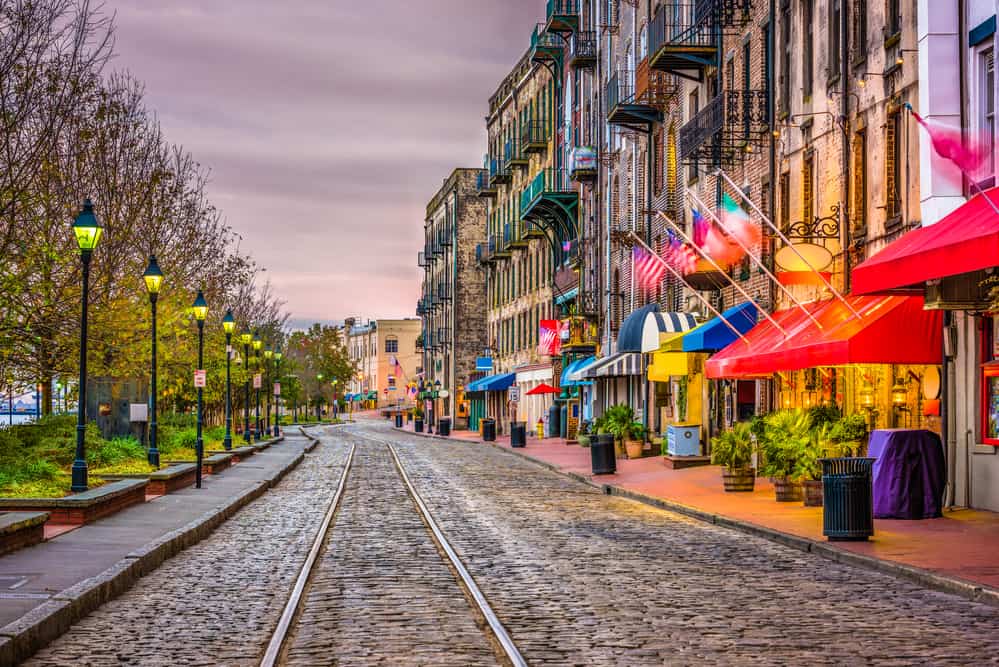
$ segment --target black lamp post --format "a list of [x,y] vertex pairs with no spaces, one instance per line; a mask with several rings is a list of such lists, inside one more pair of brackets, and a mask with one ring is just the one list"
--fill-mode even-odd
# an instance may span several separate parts
[[271,362],[273,358],[273,352],[269,345],[263,351],[265,370],[264,386],[265,400],[265,418],[264,420],[266,436],[270,437],[272,433],[270,418],[271,398],[271,393],[269,389],[271,382]]
[[93,252],[99,240],[103,230],[94,213],[92,202],[86,198],[82,209],[76,218],[72,226],[81,254],[82,268],[80,351],[78,401],[78,412],[75,459],[72,467],[71,488],[74,493],[88,490],[88,471],[85,455],[85,425],[87,366],[87,319],[90,263]]
[[317,376],[318,385],[317,410],[317,422],[321,422],[322,420],[321,414],[323,398],[322,392],[322,388],[323,374],[319,373]]
[[255,375],[254,379],[256,403],[255,420],[254,441],[259,442],[261,438],[260,397],[260,392],[259,381],[257,377],[260,373],[261,367],[260,358],[260,354],[263,343],[259,335],[259,330],[255,330],[252,343],[255,355],[257,375]]
[[337,389],[338,379],[334,378],[331,382],[332,390],[332,415],[334,419],[339,419],[339,405],[338,400]]
[[225,411],[226,431],[223,444],[225,450],[231,450],[232,446],[232,437],[231,433],[232,425],[232,405],[231,382],[231,342],[232,334],[235,328],[235,321],[230,308],[222,320],[222,325],[225,332],[226,350],[226,400]]
[[250,420],[249,414],[250,404],[249,374],[250,362],[249,348],[254,336],[248,332],[243,332],[240,337],[244,347],[244,366],[246,373],[244,384],[244,428],[243,430],[244,440],[248,445],[251,441]]
[[280,370],[283,354],[279,346],[274,353],[276,370],[275,375],[275,387],[279,388],[275,395],[275,412],[274,435],[276,437],[280,436],[280,404],[281,400],[280,395],[280,390],[281,374]]
[[[203,368],[204,362],[203,356],[204,340],[204,326],[208,311],[208,306],[201,289],[199,290],[192,307],[198,327],[198,374],[206,373]],[[197,386],[197,424],[196,447],[196,488],[202,488],[202,467],[204,451],[203,434],[203,386]]]
[[152,316],[151,329],[152,334],[151,347],[151,371],[149,433],[149,442],[148,461],[150,465],[158,469],[160,462],[157,446],[157,302],[159,290],[163,280],[163,274],[158,265],[155,255],[150,255],[149,263],[143,275],[149,296]]

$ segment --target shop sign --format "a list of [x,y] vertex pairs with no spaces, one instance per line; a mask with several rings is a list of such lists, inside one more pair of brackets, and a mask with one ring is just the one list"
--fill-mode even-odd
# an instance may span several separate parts
[[489,372],[493,370],[493,359],[490,357],[477,357],[476,362],[476,371],[482,371]]
[[584,146],[578,146],[572,150],[570,162],[571,168],[571,172],[574,178],[584,176],[595,175],[597,172],[597,152],[594,147]]

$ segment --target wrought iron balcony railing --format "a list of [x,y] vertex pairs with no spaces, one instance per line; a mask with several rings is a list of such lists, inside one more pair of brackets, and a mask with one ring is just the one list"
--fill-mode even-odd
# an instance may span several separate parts
[[491,185],[490,180],[489,171],[486,169],[481,169],[476,175],[476,191],[479,196],[491,196],[496,194],[495,188]]
[[744,155],[749,145],[759,142],[767,128],[769,109],[767,96],[764,91],[748,90],[728,90],[716,96],[680,129],[678,140],[680,157],[687,162],[705,159],[717,164],[734,162]]
[[521,137],[521,148],[524,153],[543,152],[547,149],[549,135],[547,122],[543,120],[532,120],[527,122],[522,126]]
[[451,246],[453,241],[453,229],[450,225],[446,225],[441,230],[438,236],[438,243],[441,247],[443,253],[443,248]]
[[546,24],[538,24],[532,32],[530,41],[531,47],[530,52],[532,62],[541,62],[559,60],[563,52],[563,42],[561,37],[555,32],[549,32],[546,28]]
[[504,166],[508,168],[513,167],[523,167],[529,165],[529,159],[522,149],[522,144],[514,139],[509,139],[504,146]]
[[579,22],[580,4],[579,0],[547,0],[546,14],[547,18],[547,29],[554,32],[570,32],[575,30],[578,26]]
[[578,68],[586,68],[593,67],[596,63],[598,45],[596,31],[583,31],[573,33],[570,39],[570,54],[569,63],[571,67]]
[[521,198],[521,211],[522,215],[528,211],[536,200],[548,193],[575,193],[567,169],[548,168],[540,171],[522,193]]
[[442,301],[450,301],[451,297],[451,292],[448,284],[439,284],[437,290],[437,294],[438,298]]

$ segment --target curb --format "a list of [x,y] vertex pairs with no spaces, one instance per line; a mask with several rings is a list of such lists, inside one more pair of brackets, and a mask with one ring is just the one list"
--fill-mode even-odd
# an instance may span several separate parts
[[746,521],[719,515],[673,501],[659,498],[610,484],[602,484],[578,473],[563,471],[553,464],[536,459],[526,454],[493,443],[467,440],[413,432],[392,427],[394,430],[414,436],[443,441],[487,445],[599,490],[606,494],[625,498],[701,521],[739,531],[828,559],[837,562],[894,576],[933,590],[959,596],[971,601],[999,607],[999,589],[989,587],[897,562],[884,560],[851,552],[826,543],[779,531]]
[[270,479],[259,482],[225,504],[218,506],[183,526],[156,539],[135,550],[104,571],[69,587],[0,630],[0,665],[16,664],[26,659],[62,635],[75,623],[94,610],[125,592],[135,584],[137,580],[154,570],[167,559],[208,537],[214,530],[248,504],[276,485],[305,459],[304,451],[290,461]]
[[300,433],[309,440],[309,444],[305,448],[305,452],[311,453],[318,444],[320,439],[318,437],[306,432],[304,427],[299,426]]

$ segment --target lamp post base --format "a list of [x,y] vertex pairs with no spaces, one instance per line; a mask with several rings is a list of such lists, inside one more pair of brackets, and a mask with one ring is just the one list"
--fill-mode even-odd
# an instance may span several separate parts
[[223,446],[226,451],[232,450],[232,438],[230,434],[227,434],[223,441]]
[[160,466],[160,455],[158,449],[152,447],[148,452],[148,463],[152,466],[158,469]]
[[88,468],[85,461],[77,459],[73,463],[71,471],[71,492],[83,492],[88,490]]

